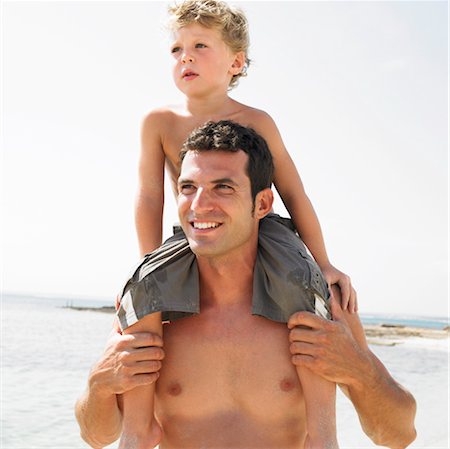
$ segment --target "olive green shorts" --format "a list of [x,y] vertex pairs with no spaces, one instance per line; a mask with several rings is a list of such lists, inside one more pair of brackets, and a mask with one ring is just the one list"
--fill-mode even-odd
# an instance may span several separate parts
[[[293,313],[299,311],[308,311],[329,319],[330,315],[328,287],[317,264],[307,252],[306,248],[296,232],[291,220],[271,213],[260,222],[258,250],[254,272],[252,307],[252,314],[261,316],[274,321],[286,323]],[[198,270],[195,256],[192,252],[181,228],[174,228],[175,234],[164,243],[160,248],[145,256],[126,283],[120,295],[117,314],[122,330],[134,324],[146,315],[161,311],[163,321],[172,321],[201,312]]]

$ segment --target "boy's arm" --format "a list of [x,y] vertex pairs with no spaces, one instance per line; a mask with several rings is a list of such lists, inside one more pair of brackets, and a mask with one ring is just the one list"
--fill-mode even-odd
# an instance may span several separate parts
[[[162,435],[162,430],[154,415],[154,405],[155,383],[142,385],[123,393],[122,398],[122,433],[119,448],[144,448],[148,449],[156,447],[160,442]],[[155,313],[145,316],[128,328],[124,330],[124,334],[130,334],[144,332],[159,335],[162,340],[162,328],[161,313]]]
[[131,335],[121,335],[114,329],[109,338],[103,355],[90,372],[87,389],[78,400],[75,407],[75,414],[80,427],[80,435],[93,449],[101,448],[114,442],[121,434],[122,426],[121,394],[138,386],[151,384],[156,381],[164,354],[162,347],[162,339],[158,334],[142,333]]
[[141,130],[141,150],[139,163],[138,186],[135,207],[135,220],[140,252],[142,256],[152,251],[161,245],[162,239],[162,221],[164,202],[164,174],[165,156],[162,145],[161,132],[164,128],[164,114],[160,111],[153,111],[145,117]]
[[[414,397],[405,389],[395,381],[384,366],[368,347],[363,328],[357,314],[351,314],[341,309],[337,300],[332,299],[333,322],[306,312],[295,313],[289,320],[291,351],[294,365],[305,367],[329,380],[337,383],[352,402],[358,414],[363,430],[375,444],[395,449],[405,448],[416,438],[415,423],[416,403]],[[339,299],[339,292],[335,290],[334,297]]]
[[268,144],[274,159],[275,170],[274,175],[274,183],[301,237],[321,269],[329,285],[338,284],[342,292],[343,300],[343,307],[346,308],[348,303],[352,304],[351,311],[356,311],[356,293],[352,287],[349,277],[334,267],[329,261],[320,224],[311,202],[307,195],[296,167],[285,147],[280,134],[274,121],[268,114],[260,112],[255,129],[264,137]]

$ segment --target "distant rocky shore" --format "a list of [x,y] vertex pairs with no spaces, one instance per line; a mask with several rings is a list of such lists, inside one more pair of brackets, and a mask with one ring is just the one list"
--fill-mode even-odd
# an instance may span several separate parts
[[71,305],[67,305],[62,308],[64,308],[81,311],[91,311],[109,313],[114,313],[116,309],[112,306],[93,307],[75,306]]
[[[381,345],[396,345],[403,339],[409,337],[417,337],[433,339],[442,339],[450,337],[450,327],[448,326],[442,329],[435,329],[411,327],[395,324],[386,324],[374,325],[364,324],[365,333],[370,344]],[[114,313],[115,309],[113,306],[89,307],[68,305],[63,308],[81,311],[90,311],[108,313]]]
[[365,324],[364,328],[367,339],[370,344],[389,345],[394,345],[402,341],[402,339],[410,337],[418,337],[432,339],[442,339],[450,337],[450,327],[448,326],[442,329],[431,329],[427,328],[411,327],[400,325],[385,324],[377,325],[371,325]]

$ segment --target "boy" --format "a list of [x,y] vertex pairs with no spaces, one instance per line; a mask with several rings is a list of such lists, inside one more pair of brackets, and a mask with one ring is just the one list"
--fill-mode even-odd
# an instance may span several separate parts
[[[264,112],[241,104],[230,98],[227,93],[246,72],[249,63],[247,21],[242,13],[221,2],[210,0],[187,1],[170,9],[174,39],[171,49],[175,61],[173,74],[176,86],[186,95],[186,104],[181,107],[166,107],[151,112],[144,121],[142,131],[142,147],[139,178],[140,182],[136,208],[136,222],[141,254],[147,254],[161,245],[164,178],[164,166],[167,167],[175,192],[180,169],[179,152],[183,142],[192,130],[208,121],[230,120],[252,128],[265,138],[275,160],[274,183],[291,215],[296,228],[320,267],[329,285],[338,283],[341,288],[344,306],[356,311],[356,297],[347,276],[332,266],[327,256],[319,223],[293,163],[284,146],[280,135],[272,119]],[[314,392],[314,397],[305,396],[309,437],[307,447],[337,447],[335,431],[334,402],[334,385],[313,375],[309,370],[297,368],[305,392]],[[123,433],[119,447],[128,449],[156,445],[161,437],[161,430],[153,415],[153,402],[154,386],[138,388],[124,395],[124,410]],[[124,333],[147,330],[162,334],[161,313],[169,310],[162,302],[168,294],[138,293],[145,271],[150,266],[143,263],[137,273],[139,278],[135,284],[134,296],[151,297],[149,306],[135,313],[130,284],[125,288],[118,313]],[[156,252],[159,258],[151,258],[150,271],[179,256],[184,257],[189,251],[186,241],[177,237],[169,248],[171,253],[166,259],[167,252]],[[284,305],[274,305],[275,313],[259,313],[273,320],[286,322],[289,314],[296,310],[282,310]],[[316,297],[325,309],[327,296],[320,278],[316,287]],[[164,316],[174,319],[179,317],[178,312],[193,312],[182,304],[170,310],[174,314]],[[262,277],[273,274],[265,256],[262,261]],[[283,255],[284,248],[269,242],[266,255],[276,248]],[[310,272],[318,275],[310,263],[299,261],[309,265]],[[262,248],[268,240],[261,236]],[[306,259],[306,254],[300,249],[301,258]],[[174,277],[179,281],[183,278],[179,275]],[[155,285],[151,293],[159,288]],[[323,427],[324,418],[328,424]],[[195,284],[190,291],[195,291]]]

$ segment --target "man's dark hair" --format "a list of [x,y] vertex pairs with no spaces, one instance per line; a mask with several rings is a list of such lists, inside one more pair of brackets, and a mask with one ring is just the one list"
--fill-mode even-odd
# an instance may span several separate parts
[[241,150],[248,155],[248,161],[246,169],[247,174],[250,180],[252,197],[254,201],[258,192],[271,187],[274,169],[273,160],[271,153],[265,140],[251,128],[245,127],[231,121],[221,121],[217,122],[208,122],[200,127],[193,130],[184,143],[180,154],[181,162],[188,151],[196,152],[215,151],[237,152]]

